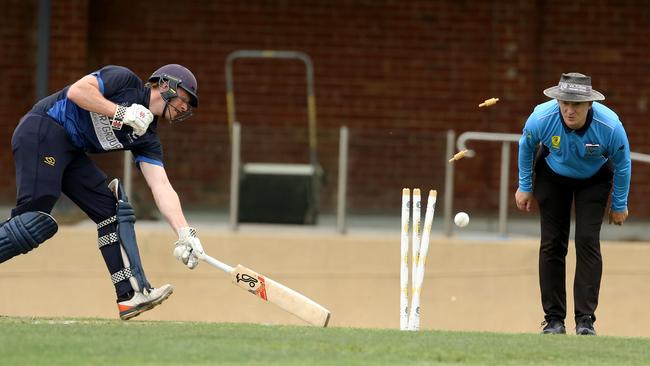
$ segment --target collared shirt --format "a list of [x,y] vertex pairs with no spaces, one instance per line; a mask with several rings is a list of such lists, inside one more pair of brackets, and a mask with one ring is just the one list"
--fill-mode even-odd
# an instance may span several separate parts
[[598,102],[594,102],[583,127],[577,130],[573,130],[567,127],[563,120],[558,101],[554,99],[537,106],[527,120],[519,144],[519,189],[524,192],[532,192],[532,168],[536,148],[540,142],[550,150],[545,159],[548,165],[555,173],[569,178],[584,179],[591,177],[606,163],[611,162],[614,174],[611,209],[615,211],[626,210],[631,176],[631,164],[629,143],[623,126],[615,112]]
[[[156,116],[143,136],[135,136],[131,127],[111,119],[114,116],[106,116],[83,109],[67,98],[68,86],[63,89],[39,101],[32,109],[32,113],[46,114],[65,128],[72,143],[77,148],[92,153],[100,153],[119,150],[129,150],[133,152],[135,163],[144,162],[163,166],[163,155],[161,142],[157,134],[157,118]],[[105,98],[117,104],[128,107],[133,104],[140,104],[148,108],[151,89],[144,86],[143,82],[129,69],[119,66],[110,65],[90,74],[96,77],[99,85],[100,91]]]

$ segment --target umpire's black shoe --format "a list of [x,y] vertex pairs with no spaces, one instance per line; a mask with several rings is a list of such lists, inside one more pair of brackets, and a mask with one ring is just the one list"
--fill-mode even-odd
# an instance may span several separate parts
[[576,318],[576,335],[591,335],[595,336],[596,332],[593,325],[593,319],[591,315],[584,315]]
[[548,320],[543,322],[542,325],[545,325],[542,331],[542,334],[566,334],[566,330],[565,325],[563,321],[559,319],[550,319]]

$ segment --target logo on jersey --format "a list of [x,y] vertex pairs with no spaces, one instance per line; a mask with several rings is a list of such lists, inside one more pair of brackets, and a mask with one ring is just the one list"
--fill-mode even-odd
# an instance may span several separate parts
[[552,141],[552,148],[557,149],[561,148],[560,147],[561,137],[559,136],[552,136],[551,143]]
[[601,155],[600,154],[600,145],[598,144],[593,144],[587,143],[586,145],[585,143],[586,155],[591,156]]
[[110,150],[123,149],[122,143],[120,142],[115,134],[112,121],[109,117],[94,112],[90,112],[92,122],[96,136],[103,149],[107,151]]
[[55,166],[56,162],[55,158],[50,156],[45,156],[44,159],[44,163],[45,163],[51,166]]

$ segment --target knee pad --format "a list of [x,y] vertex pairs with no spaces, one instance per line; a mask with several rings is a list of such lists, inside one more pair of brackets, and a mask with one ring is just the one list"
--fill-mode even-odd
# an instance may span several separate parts
[[24,254],[36,248],[42,243],[53,236],[58,231],[58,225],[52,216],[46,213],[38,211],[28,211],[13,217],[0,226],[0,263],[8,260],[20,254]]

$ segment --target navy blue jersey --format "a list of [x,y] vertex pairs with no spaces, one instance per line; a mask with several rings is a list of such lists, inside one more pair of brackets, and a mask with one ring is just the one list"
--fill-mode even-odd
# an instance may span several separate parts
[[[163,156],[162,147],[157,132],[157,116],[153,121],[144,135],[138,137],[134,135],[131,127],[112,120],[112,116],[106,116],[83,109],[67,98],[69,86],[41,100],[33,107],[32,112],[47,115],[64,127],[74,146],[87,152],[98,153],[119,150],[131,150],[137,163],[144,161],[150,163],[163,166]],[[139,104],[148,108],[151,89],[144,86],[143,82],[129,69],[119,66],[109,65],[91,74],[97,78],[100,90],[105,98],[117,104],[127,107],[133,104]]]

